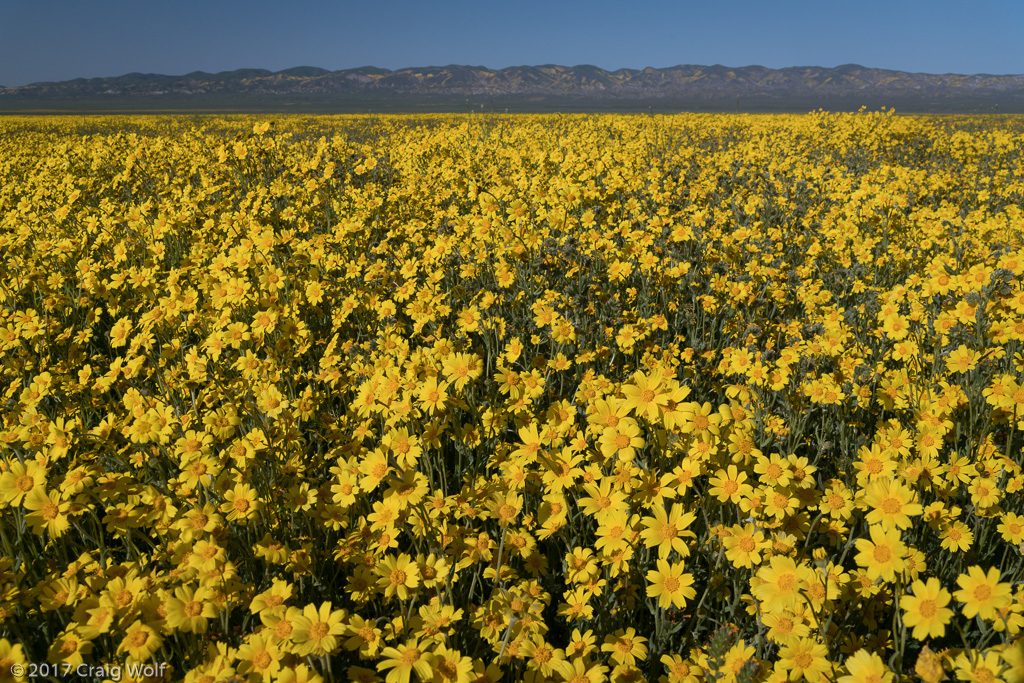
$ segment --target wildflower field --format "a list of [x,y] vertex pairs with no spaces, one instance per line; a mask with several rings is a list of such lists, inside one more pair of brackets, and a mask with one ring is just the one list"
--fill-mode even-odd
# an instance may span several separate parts
[[910,117],[863,112],[793,116],[512,116],[0,118],[0,681],[57,680],[564,682],[637,681],[1024,681],[1024,118]]

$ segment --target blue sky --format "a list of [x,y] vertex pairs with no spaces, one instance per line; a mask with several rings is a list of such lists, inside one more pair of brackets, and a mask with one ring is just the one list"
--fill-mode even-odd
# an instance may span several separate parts
[[759,65],[774,67],[846,64],[934,73],[1024,73],[1024,54],[1018,39],[1024,32],[1024,4],[1020,0],[920,1],[774,0],[711,2],[525,0],[520,2],[393,0],[381,3],[351,2],[192,0],[0,0],[0,85],[15,86],[37,81],[120,75],[129,72],[181,74],[196,70],[213,72],[247,67],[277,70],[306,64],[334,70],[369,65],[387,68],[455,64],[481,65],[493,68],[529,64],[592,64],[606,69],[656,67],[689,64]]

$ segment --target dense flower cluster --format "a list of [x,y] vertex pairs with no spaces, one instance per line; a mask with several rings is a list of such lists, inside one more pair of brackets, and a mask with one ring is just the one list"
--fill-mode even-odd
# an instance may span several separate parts
[[189,681],[571,682],[824,681],[1024,681],[1024,250],[1024,124],[1014,118],[924,118],[818,112],[804,116],[510,116],[61,119],[0,119],[0,681],[12,680],[12,663],[168,663],[167,677]]

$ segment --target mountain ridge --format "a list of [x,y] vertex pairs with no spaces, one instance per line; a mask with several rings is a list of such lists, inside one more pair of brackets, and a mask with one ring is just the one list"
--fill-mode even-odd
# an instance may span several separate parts
[[498,99],[506,103],[520,101],[593,103],[607,108],[639,102],[671,107],[702,106],[742,100],[749,104],[779,105],[788,102],[854,105],[858,99],[867,104],[888,99],[942,110],[976,104],[1024,110],[1024,74],[935,74],[882,69],[847,63],[836,67],[796,66],[777,69],[756,65],[737,67],[683,64],[669,67],[623,68],[611,71],[589,64],[570,66],[551,64],[512,66],[500,69],[452,64],[443,66],[406,67],[394,70],[368,66],[333,71],[313,66],[299,66],[278,71],[250,68],[210,73],[198,70],[180,76],[134,72],[118,76],[38,82],[16,87],[0,87],[0,109],[6,103],[95,101],[115,104],[141,100],[185,102],[205,98],[257,98],[265,102],[298,98],[325,104],[355,102],[371,98],[398,105],[420,101],[459,104],[473,98]]

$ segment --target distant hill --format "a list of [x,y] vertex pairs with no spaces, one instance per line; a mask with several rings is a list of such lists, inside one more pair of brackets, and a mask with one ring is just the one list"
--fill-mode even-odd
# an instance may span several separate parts
[[591,65],[568,66],[550,65],[510,67],[502,69],[455,65],[392,70],[370,67],[331,71],[306,65],[276,72],[260,69],[242,69],[212,74],[198,71],[180,76],[132,73],[116,77],[47,82],[0,89],[0,111],[35,110],[257,109],[358,111],[363,110],[464,111],[468,109],[644,111],[648,110],[799,111],[821,108],[836,110],[894,105],[898,111],[943,112],[1024,112],[1024,75],[954,74],[926,74],[869,68],[851,64],[833,68],[813,67],[768,68],[683,65],[665,68],[605,70]]

